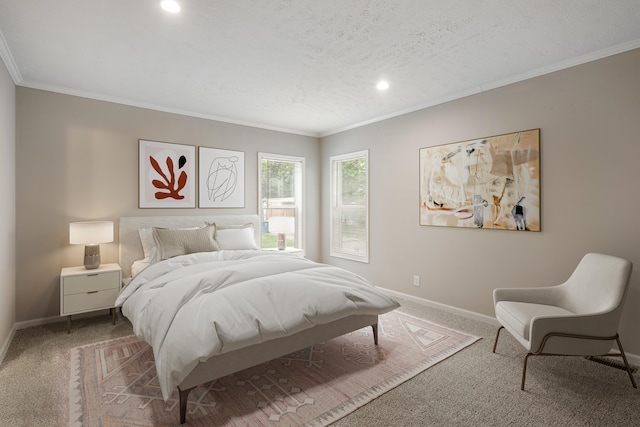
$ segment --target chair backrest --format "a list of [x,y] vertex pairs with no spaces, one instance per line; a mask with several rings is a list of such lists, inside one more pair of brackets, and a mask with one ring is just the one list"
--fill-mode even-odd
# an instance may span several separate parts
[[570,277],[561,287],[563,291],[561,306],[577,314],[610,313],[613,328],[617,328],[623,308],[633,264],[626,259],[597,253],[588,253],[582,259]]

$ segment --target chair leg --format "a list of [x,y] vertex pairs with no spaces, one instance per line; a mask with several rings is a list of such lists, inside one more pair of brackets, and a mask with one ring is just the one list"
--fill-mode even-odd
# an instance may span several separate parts
[[504,327],[502,325],[498,330],[496,336],[493,348],[493,353],[495,353],[498,341],[499,336],[502,329],[504,329]]
[[619,337],[616,334],[616,338],[617,344],[619,349],[624,363],[628,374],[634,388],[637,388],[637,386],[631,370],[630,365],[629,365],[624,351],[621,344]]
[[528,357],[532,355],[532,353],[527,353],[527,354],[524,359],[522,377],[521,386],[521,390],[524,391],[526,377],[526,373]]

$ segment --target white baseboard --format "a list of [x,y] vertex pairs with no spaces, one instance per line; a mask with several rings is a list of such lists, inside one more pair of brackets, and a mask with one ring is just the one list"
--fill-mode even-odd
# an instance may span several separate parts
[[[0,364],[3,362],[12,340],[17,330],[54,323],[66,321],[66,317],[56,316],[36,319],[25,321],[15,322],[9,334],[0,348]],[[99,311],[78,314],[73,316],[76,319],[101,315],[108,310],[97,310]]]
[[[422,305],[442,310],[468,318],[490,324],[499,327],[500,325],[498,321],[493,317],[455,307],[418,297],[391,290],[384,288],[379,288],[389,294],[397,296],[397,297],[412,301]],[[626,352],[627,361],[631,364],[640,367],[640,356]],[[616,357],[612,359],[622,362],[621,357]],[[613,348],[611,352],[618,352],[617,348]]]
[[25,321],[17,322],[14,327],[15,330],[23,329],[35,326],[39,326],[52,323],[60,322],[65,320],[65,318],[58,316],[54,316],[52,317],[42,318]]
[[0,348],[0,366],[4,360],[5,357],[11,342],[14,336],[17,329],[15,324],[14,324],[9,334],[8,335]]
[[[62,322],[67,320],[67,316],[51,316],[53,317],[42,318],[19,322],[16,323],[14,329],[17,330],[24,329],[29,327],[38,326],[54,323]],[[105,314],[109,312],[109,309],[96,310],[98,311],[75,314],[73,315],[73,319],[77,319],[100,316]]]
[[418,297],[387,289],[380,288],[385,292],[395,296],[415,302],[422,305],[442,310],[468,318],[490,324],[499,327],[499,322],[493,317],[455,307]]
[[[499,322],[493,317],[433,301],[384,288],[379,288],[389,294],[418,303],[422,305],[438,309],[468,318],[499,327]],[[2,363],[14,335],[17,330],[29,327],[64,321],[65,318],[58,316],[43,318],[19,322],[15,323],[9,335],[0,349],[0,364]],[[640,356],[626,352],[629,363],[640,367]],[[97,315],[97,313],[87,313],[87,315]]]

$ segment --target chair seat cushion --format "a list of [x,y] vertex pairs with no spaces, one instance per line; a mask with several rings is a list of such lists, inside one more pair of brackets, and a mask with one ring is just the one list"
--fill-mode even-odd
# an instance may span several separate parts
[[529,342],[529,334],[531,321],[534,317],[545,316],[561,316],[574,314],[569,311],[560,307],[548,305],[508,301],[499,301],[495,307],[496,317],[503,326],[512,333],[516,333],[525,340]]

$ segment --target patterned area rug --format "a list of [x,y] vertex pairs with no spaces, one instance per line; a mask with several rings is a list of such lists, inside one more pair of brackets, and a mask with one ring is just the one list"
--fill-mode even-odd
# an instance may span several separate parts
[[[190,393],[187,411],[188,426],[325,426],[343,417],[384,393],[480,339],[397,311],[379,317],[379,347],[373,344],[372,329],[368,327],[217,380],[199,387]],[[162,426],[179,425],[179,405],[176,391],[166,403],[159,390],[151,347],[133,336],[73,348],[71,352],[70,405],[70,426]]]

